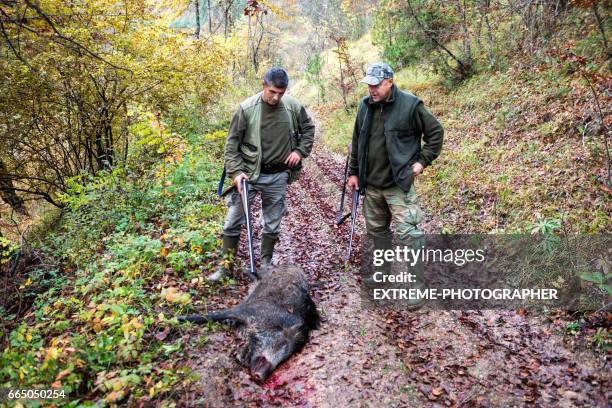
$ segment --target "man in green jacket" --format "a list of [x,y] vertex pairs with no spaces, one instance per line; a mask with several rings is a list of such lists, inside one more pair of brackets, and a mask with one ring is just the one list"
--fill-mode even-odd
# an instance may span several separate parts
[[232,267],[232,254],[236,254],[242,225],[246,222],[240,198],[240,183],[242,179],[248,180],[251,186],[249,199],[250,203],[257,192],[261,192],[263,218],[262,222],[263,230],[261,242],[261,264],[266,265],[271,263],[275,245],[278,239],[281,220],[286,211],[285,197],[287,192],[287,185],[299,178],[302,162],[310,153],[313,145],[315,128],[311,119],[302,105],[294,98],[285,94],[289,80],[286,70],[274,66],[265,73],[263,80],[263,91],[248,98],[240,104],[231,121],[225,148],[225,169],[236,188],[227,196],[228,211],[223,230],[223,251],[224,261],[215,272],[207,278],[211,281],[217,281],[227,274]]
[[359,106],[354,128],[350,161],[348,186],[365,194],[363,209],[368,237],[372,242],[375,249],[387,249],[391,247],[390,221],[394,220],[397,238],[402,242],[419,249],[423,236],[418,224],[423,220],[423,213],[419,205],[413,182],[422,172],[440,153],[443,142],[443,127],[416,96],[398,89],[393,82],[393,71],[387,63],[375,63],[368,67],[366,74],[362,81],[368,85],[369,96],[363,98]]

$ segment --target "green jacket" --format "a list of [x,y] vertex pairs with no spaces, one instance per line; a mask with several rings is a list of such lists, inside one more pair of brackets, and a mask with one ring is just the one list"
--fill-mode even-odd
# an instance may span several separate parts
[[[261,98],[263,91],[248,98],[242,102],[232,120],[243,121],[246,125],[243,130],[229,132],[225,147],[225,166],[227,173],[232,179],[241,172],[245,173],[251,181],[256,181],[260,173],[262,155],[260,131],[261,127],[261,104],[264,103]],[[303,107],[296,99],[289,95],[284,95],[279,103],[281,107],[285,108],[289,117],[291,132],[291,150],[297,152],[304,159],[310,154],[314,140],[314,126],[306,114],[300,115]],[[289,182],[293,182],[299,178],[302,166],[301,162],[290,170]],[[308,120],[303,119],[304,115]]]
[[[409,191],[414,179],[411,165],[418,161],[426,168],[440,153],[443,141],[443,129],[441,124],[424,108],[420,99],[411,94],[393,86],[390,98],[383,106],[384,130],[386,149],[388,154],[394,181],[403,191]],[[374,103],[368,95],[362,99],[359,106],[354,128],[349,169],[349,175],[358,175],[361,194],[365,192],[367,172],[369,136]]]

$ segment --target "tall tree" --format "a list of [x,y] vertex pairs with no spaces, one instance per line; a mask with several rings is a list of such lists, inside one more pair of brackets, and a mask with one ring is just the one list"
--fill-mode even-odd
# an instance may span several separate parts
[[248,40],[250,57],[255,73],[259,72],[259,57],[260,49],[265,32],[264,22],[264,18],[268,13],[267,8],[263,7],[259,1],[253,0],[248,0],[243,12],[248,18]]
[[[133,112],[149,110],[166,114],[191,101],[186,96],[195,97],[204,105],[210,101],[222,87],[225,80],[218,68],[222,59],[222,50],[213,44],[207,44],[206,48],[193,41],[192,33],[182,33],[170,28],[166,13],[173,3],[162,4],[152,1],[117,3],[104,0],[92,0],[85,4],[52,0],[37,2],[21,1],[0,2],[0,51],[5,57],[0,62],[0,106],[0,156],[3,166],[4,192],[16,191],[25,197],[36,196],[58,206],[57,193],[67,190],[70,178],[114,167],[127,157],[131,138],[129,125],[137,118]],[[7,179],[13,183],[14,190],[7,185]]]
[[207,0],[207,9],[208,23],[209,33],[211,34],[213,33],[212,28],[212,11],[211,4],[210,0]]
[[196,27],[195,32],[195,36],[198,40],[200,37],[201,26],[200,15],[200,4],[199,0],[194,0],[195,9]]

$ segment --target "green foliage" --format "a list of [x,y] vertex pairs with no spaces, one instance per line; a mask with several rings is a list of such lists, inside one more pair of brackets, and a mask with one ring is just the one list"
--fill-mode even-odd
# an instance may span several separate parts
[[400,70],[395,73],[394,78],[394,83],[401,89],[411,92],[421,98],[424,98],[427,94],[431,94],[433,85],[438,81],[438,77],[424,64],[415,64]]
[[[429,35],[443,42],[445,41],[446,32],[455,28],[455,19],[452,14],[447,12],[434,1],[423,0],[413,1],[412,6],[417,16],[412,15],[405,3],[387,0],[383,0],[375,16],[372,37],[374,43],[383,47],[383,58],[398,69],[428,58],[434,46]],[[415,16],[423,26],[428,28],[427,36],[417,22]]]
[[[554,90],[571,86],[572,82],[558,74],[558,66],[550,66],[537,71],[516,70],[476,75],[449,92],[435,85],[435,81],[425,81],[417,94],[445,126],[445,145],[442,153],[433,166],[417,184],[417,188],[427,200],[430,210],[440,221],[447,232],[529,232],[534,228],[557,232],[562,213],[565,227],[573,232],[594,233],[605,231],[610,222],[606,193],[601,190],[599,181],[593,175],[606,167],[602,140],[594,142],[602,148],[598,155],[589,147],[590,137],[582,147],[578,138],[569,133],[576,123],[567,105],[589,97],[574,87],[571,94],[557,94]],[[415,67],[410,67],[406,75],[402,69],[395,75],[404,83],[408,82],[406,77],[415,77]],[[553,124],[547,137],[537,131],[543,122]],[[593,109],[590,103],[580,109]],[[476,213],[471,213],[470,208],[478,209]]]
[[202,43],[168,25],[174,11],[184,7],[173,1],[145,1],[122,4],[101,0],[70,4],[55,0],[46,0],[39,2],[13,3],[3,6],[2,12],[7,22],[3,27],[0,49],[5,58],[0,66],[0,75],[7,80],[0,83],[0,116],[5,136],[0,141],[0,166],[11,175],[10,181],[20,183],[20,194],[43,198],[54,205],[62,206],[55,198],[55,193],[67,194],[68,179],[109,169],[123,161],[131,149],[130,124],[147,119],[138,115],[152,110],[159,117],[165,118],[186,107],[195,106],[201,113],[216,98],[228,80],[219,67],[228,60],[224,47],[213,41]]
[[0,265],[7,263],[14,259],[18,252],[19,247],[15,244],[9,240],[1,236],[0,237]]
[[549,218],[540,220],[534,223],[530,229],[531,234],[540,234],[544,237],[540,245],[540,249],[548,254],[550,254],[558,247],[561,242],[561,237],[555,235],[562,226],[562,221],[558,218]]
[[564,328],[565,332],[571,334],[575,334],[579,331],[580,331],[584,324],[584,320],[579,320],[569,323],[567,323]]
[[308,62],[308,64],[304,73],[304,76],[308,83],[314,85],[317,89],[317,103],[325,102],[326,95],[324,82],[321,75],[322,67],[322,60],[320,54],[315,54]]
[[562,224],[561,219],[555,218],[548,218],[535,222],[531,228],[531,233],[533,234],[537,233],[542,234],[553,234],[560,229]]
[[601,349],[605,352],[609,352],[612,348],[612,336],[607,328],[599,327],[597,331],[592,337],[592,342],[596,347]]
[[610,296],[612,296],[612,275],[608,274],[607,276],[602,273],[596,273],[586,273],[579,275],[583,280],[594,283],[598,287],[606,292]]
[[325,120],[323,127],[323,141],[329,148],[336,152],[343,154],[347,154],[347,146],[351,143],[354,121],[355,111],[348,112],[343,109],[338,109],[328,114]]
[[[604,352],[609,352],[612,348],[612,336],[608,328],[603,327],[599,327],[594,334],[590,335],[590,341],[592,345]],[[582,318],[573,322],[567,323],[563,329],[566,333],[572,335],[576,335],[587,327],[584,320]]]
[[154,336],[162,328],[171,329],[177,322],[165,318],[191,309],[193,285],[202,285],[202,273],[211,270],[223,208],[214,198],[215,182],[221,168],[216,145],[223,134],[209,136],[195,147],[165,127],[163,148],[154,122],[136,124],[131,130],[140,149],[136,151],[150,167],[145,166],[134,157],[115,169],[72,178],[66,193],[59,196],[66,209],[60,228],[41,243],[37,248],[56,259],[62,271],[36,271],[29,277],[36,283],[20,289],[26,291],[45,288],[34,300],[32,320],[15,327],[8,336],[9,342],[0,354],[0,386],[22,388],[60,386],[68,391],[67,406],[91,399],[111,404],[129,397],[134,401],[142,397],[161,399],[177,387],[186,386],[195,378],[185,366],[167,362],[183,352],[184,346],[180,339],[159,339]]
[[590,272],[581,274],[580,277],[584,280],[590,282],[594,284],[600,289],[605,292],[608,296],[612,296],[612,274],[610,270],[610,265],[608,261],[602,257],[596,260],[595,271]]

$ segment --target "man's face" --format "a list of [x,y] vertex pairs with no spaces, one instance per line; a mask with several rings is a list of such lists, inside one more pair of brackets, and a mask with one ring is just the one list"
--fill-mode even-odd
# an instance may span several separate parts
[[263,92],[262,99],[268,104],[274,106],[278,104],[283,96],[287,88],[279,88],[272,85],[267,85],[264,81],[263,86]]
[[369,93],[371,97],[374,102],[378,102],[386,100],[389,96],[393,85],[392,79],[384,79],[377,85],[368,85]]

